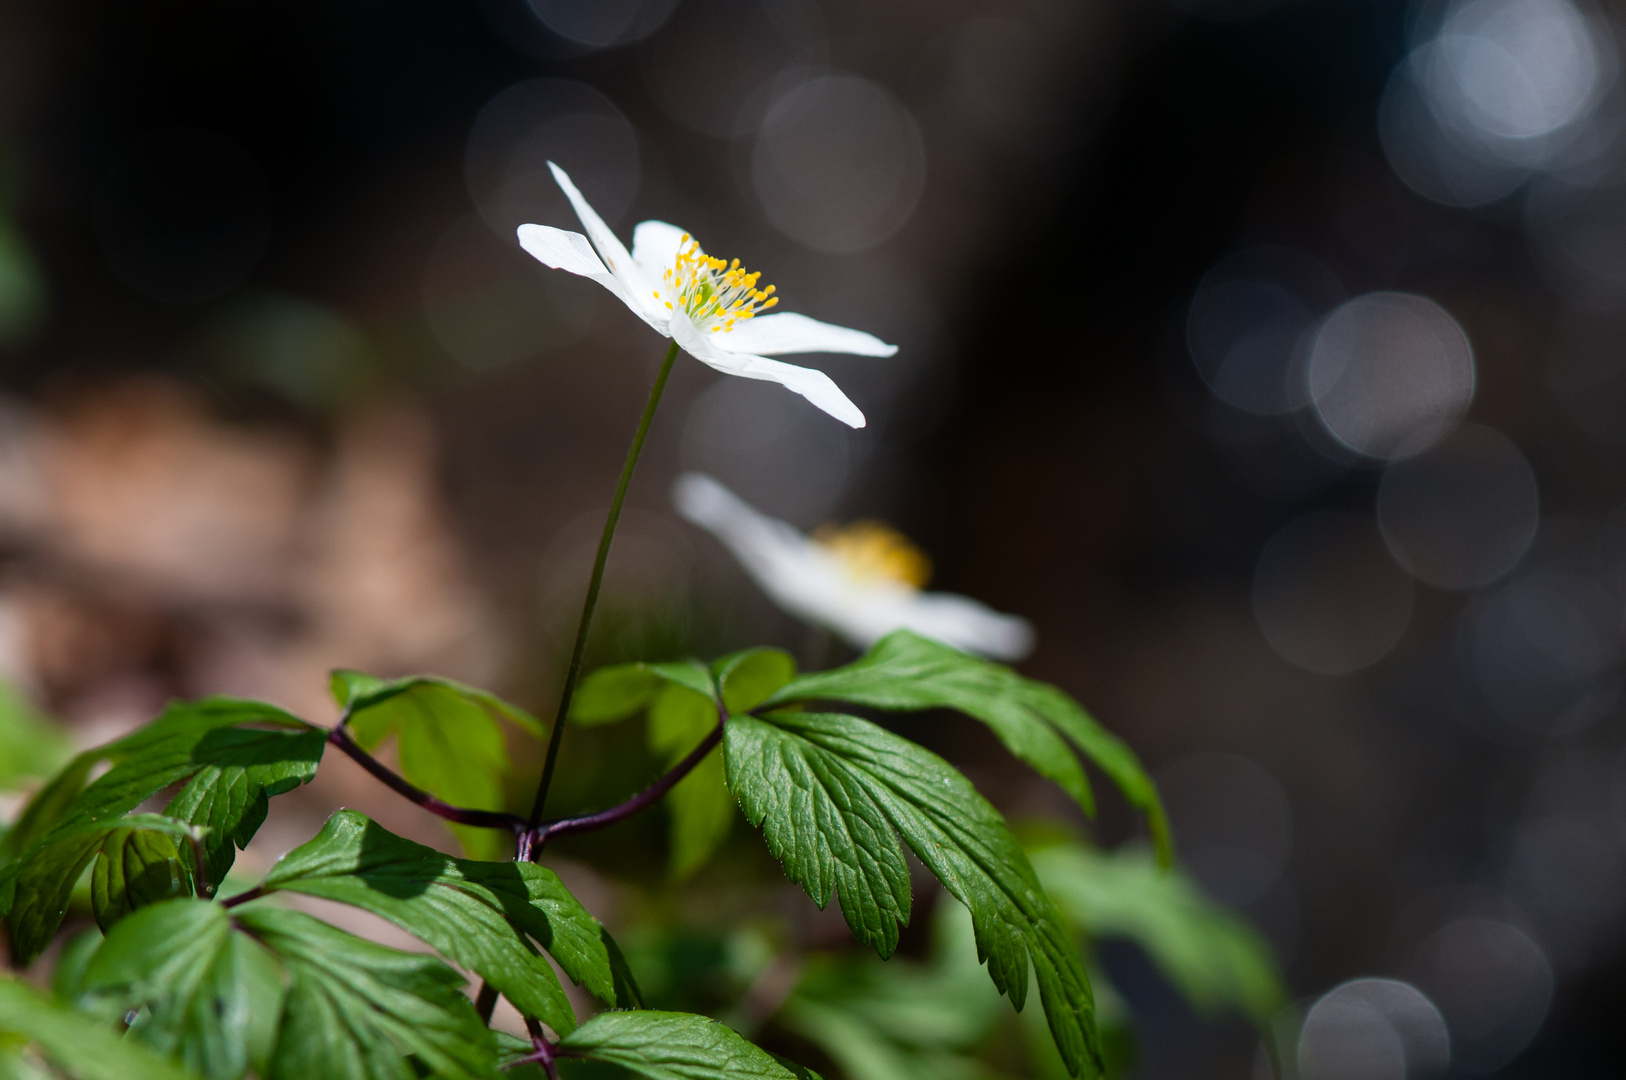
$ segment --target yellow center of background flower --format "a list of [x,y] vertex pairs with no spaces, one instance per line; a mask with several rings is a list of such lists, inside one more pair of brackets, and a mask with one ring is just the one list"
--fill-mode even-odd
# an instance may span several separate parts
[[680,305],[695,324],[715,332],[731,330],[736,321],[750,319],[758,312],[776,306],[775,286],[760,290],[756,288],[761,272],[749,273],[742,268],[737,258],[731,262],[706,255],[688,234],[683,234],[673,266],[663,273],[663,289],[655,291],[653,295],[664,302],[669,311]]
[[923,587],[930,578],[932,567],[929,557],[900,533],[880,521],[865,520],[843,527],[821,525],[814,533],[814,540],[837,557],[853,577],[862,581],[888,581],[916,588]]

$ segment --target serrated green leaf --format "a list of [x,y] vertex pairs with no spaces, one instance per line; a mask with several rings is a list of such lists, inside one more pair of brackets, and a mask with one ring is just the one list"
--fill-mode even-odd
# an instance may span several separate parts
[[98,1019],[55,1002],[14,978],[0,976],[0,1033],[19,1035],[39,1046],[47,1057],[78,1080],[197,1080],[186,1071],[143,1048],[120,1038]]
[[[0,868],[0,915],[7,915],[15,956],[25,964],[38,955],[60,924],[75,881],[111,829],[132,824],[119,819],[143,801],[172,784],[187,782],[165,809],[165,816],[209,829],[202,839],[212,882],[222,879],[234,860],[236,847],[246,844],[266,816],[268,799],[312,779],[325,747],[325,732],[275,707],[256,702],[211,697],[200,702],[171,704],[156,721],[113,743],[78,756],[31,801],[15,831],[7,836],[9,861]],[[90,772],[103,761],[112,763],[107,772],[86,785]]]
[[[143,814],[120,817],[107,824],[78,818],[61,821],[27,856],[0,867],[0,913],[6,914],[13,954],[28,964],[46,947],[62,922],[74,888],[85,868],[95,859],[111,835],[132,831],[151,832],[189,837],[192,829],[184,823],[159,815]],[[138,894],[129,898],[139,902],[144,894]]]
[[538,948],[547,950],[571,979],[614,1008],[636,1007],[639,995],[623,960],[604,927],[566,890],[554,872],[535,863],[483,862],[456,859],[392,834],[357,812],[344,810],[334,814],[315,838],[281,858],[262,882],[262,889],[295,891],[357,906],[396,923],[463,967],[480,974],[521,1010],[562,1033],[576,1026],[573,1011],[555,973]]
[[775,692],[795,678],[797,671],[796,660],[788,653],[779,649],[761,647],[741,651],[714,661],[711,671],[721,691],[723,702],[730,713],[748,712],[766,700]]
[[1037,975],[1044,1009],[1059,1050],[1073,1075],[1099,1076],[1100,1064],[1090,988],[1073,941],[1004,820],[962,775],[937,756],[866,721],[837,714],[782,712],[763,717],[734,716],[726,727],[724,744],[729,783],[751,823],[762,826],[769,848],[821,907],[839,890],[843,913],[855,935],[886,957],[895,949],[899,926],[908,924],[910,891],[899,835],[943,884],[971,913],[979,953],[996,987],[1020,1010],[1025,1002],[1030,961]]
[[1286,993],[1268,943],[1248,923],[1227,909],[1206,898],[1182,872],[1161,868],[1147,853],[1133,849],[1107,854],[1075,844],[1046,847],[1030,853],[1037,873],[1061,910],[1092,937],[1126,938],[1143,947],[1160,970],[1198,1011],[1211,1014],[1228,1008],[1239,1010],[1260,1026],[1268,1024],[1286,1002]]
[[559,1044],[563,1053],[619,1065],[652,1080],[818,1080],[811,1071],[787,1064],[745,1040],[733,1030],[714,1020],[693,1014],[646,1011],[601,1013],[583,1024]]
[[92,909],[97,924],[105,933],[118,921],[139,907],[195,893],[193,876],[173,838],[161,832],[128,828],[110,830],[104,841],[91,878]]
[[761,708],[811,701],[838,701],[896,712],[949,707],[984,722],[1012,754],[1064,788],[1091,817],[1095,803],[1088,780],[1069,740],[1115,782],[1128,801],[1146,815],[1153,842],[1165,864],[1172,858],[1167,820],[1154,784],[1128,746],[1101,726],[1076,701],[1055,687],[1024,678],[1008,668],[969,655],[904,629],[882,638],[863,658],[843,667],[794,679],[761,704]]
[[[355,672],[339,671],[333,674],[333,693],[345,710],[351,735],[360,747],[373,753],[388,737],[395,736],[400,772],[409,782],[454,805],[483,810],[502,810],[506,799],[506,779],[510,770],[508,747],[499,718],[509,719],[536,736],[546,730],[532,715],[484,691],[451,681],[423,676],[384,681]],[[496,860],[508,853],[509,838],[497,830],[453,825],[452,830],[470,857]]]
[[495,1077],[495,1038],[460,991],[464,978],[433,957],[404,953],[367,942],[302,913],[265,906],[238,908],[236,922],[277,956],[289,976],[287,996],[266,1080],[417,1080],[414,1058],[432,1075],[460,1080]]
[[134,912],[113,928],[90,960],[83,979],[84,992],[94,1000],[110,1002],[121,1009],[145,1009],[131,1028],[131,1037],[211,1080],[238,1080],[251,1067],[262,1074],[268,1065],[284,994],[281,967],[265,948],[233,927],[229,913],[222,905],[191,899],[161,902]]

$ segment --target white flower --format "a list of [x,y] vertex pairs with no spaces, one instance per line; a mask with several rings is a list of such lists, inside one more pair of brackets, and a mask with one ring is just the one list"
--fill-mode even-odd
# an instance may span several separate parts
[[562,169],[550,162],[549,167],[587,230],[587,236],[533,223],[518,227],[520,245],[545,265],[587,277],[603,285],[644,321],[700,361],[727,374],[780,383],[855,429],[866,424],[862,413],[824,372],[767,358],[771,353],[834,352],[883,357],[894,355],[897,349],[866,333],[821,322],[797,314],[759,314],[778,303],[774,288],[757,289],[758,274],[744,271],[736,258],[732,263],[706,255],[684,229],[659,221],[646,221],[636,226],[631,254],[583,197]]
[[717,535],[774,603],[794,616],[829,629],[862,650],[896,629],[907,629],[968,652],[1005,660],[1017,660],[1031,652],[1035,634],[1025,619],[999,613],[972,599],[954,594],[920,591],[930,567],[924,556],[894,531],[874,523],[861,523],[823,537],[809,537],[787,523],[760,514],[711,477],[689,472],[677,478],[673,490],[674,505],[685,518]]

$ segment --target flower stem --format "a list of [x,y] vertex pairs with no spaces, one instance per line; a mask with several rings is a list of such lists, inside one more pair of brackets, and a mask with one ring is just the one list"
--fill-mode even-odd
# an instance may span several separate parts
[[557,761],[568,711],[581,670],[591,622],[598,599],[607,558],[627,491],[651,424],[679,349],[675,339],[669,347],[652,388],[641,419],[629,448],[611,503],[599,544],[556,716],[550,735],[543,768],[528,822],[533,830],[541,820]]

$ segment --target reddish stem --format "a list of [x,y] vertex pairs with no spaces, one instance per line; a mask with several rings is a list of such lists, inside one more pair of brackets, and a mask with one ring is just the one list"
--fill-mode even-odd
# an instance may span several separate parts
[[526,821],[517,815],[497,811],[481,810],[458,807],[445,802],[412,784],[379,762],[359,746],[346,732],[344,720],[339,725],[330,730],[327,741],[344,752],[385,785],[430,812],[454,823],[475,827],[503,829],[517,836],[523,835],[528,827]]
[[544,823],[520,839],[518,859],[534,861],[540,854],[547,840],[553,836],[590,831],[616,824],[638,813],[662,797],[691,772],[721,740],[727,715],[720,706],[718,723],[706,737],[684,758],[650,787],[615,807],[596,813]]

